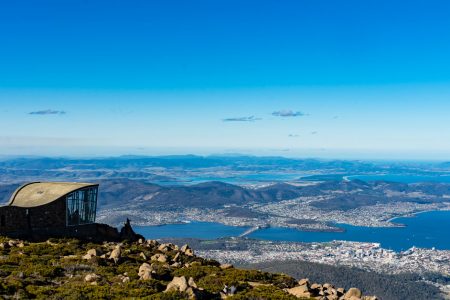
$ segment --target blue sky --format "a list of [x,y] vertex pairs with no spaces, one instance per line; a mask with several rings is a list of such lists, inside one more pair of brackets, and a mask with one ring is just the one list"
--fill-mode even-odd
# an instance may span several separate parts
[[450,38],[450,1],[244,1],[44,1],[7,1],[0,6],[0,154],[95,155],[117,154],[216,153],[239,152],[267,155],[362,158],[411,158],[450,159]]

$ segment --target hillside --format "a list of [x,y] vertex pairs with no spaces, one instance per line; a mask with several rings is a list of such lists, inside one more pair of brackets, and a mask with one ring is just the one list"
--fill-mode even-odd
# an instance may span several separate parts
[[431,284],[422,281],[418,284],[424,277],[431,281],[432,277],[438,276],[447,281],[449,280],[442,275],[434,274],[421,275],[410,273],[406,273],[393,275],[387,274],[383,274],[345,266],[335,266],[303,261],[296,261],[288,260],[286,261],[277,261],[247,265],[242,267],[249,269],[256,269],[268,272],[281,272],[294,277],[299,277],[306,276],[314,281],[321,282],[332,282],[339,286],[347,287],[356,286],[370,294],[375,294],[384,300],[411,299],[443,299],[439,289]]
[[359,290],[354,288],[347,291],[328,284],[313,284],[306,280],[297,281],[290,276],[251,270],[237,269],[230,265],[222,265],[218,262],[197,257],[187,245],[181,247],[171,244],[161,244],[153,240],[117,243],[110,242],[101,244],[89,243],[73,239],[51,239],[44,242],[29,242],[9,239],[2,237],[0,241],[0,293],[3,298],[44,299],[115,299],[131,298],[162,299],[312,299],[336,300],[341,299],[377,299],[373,297],[362,296]]

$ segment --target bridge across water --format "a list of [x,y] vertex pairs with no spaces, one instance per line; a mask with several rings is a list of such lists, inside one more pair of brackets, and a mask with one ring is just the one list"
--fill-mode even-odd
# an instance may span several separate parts
[[257,225],[259,226],[255,226],[250,228],[238,236],[239,237],[241,238],[247,236],[256,231],[262,229],[271,227],[268,225]]

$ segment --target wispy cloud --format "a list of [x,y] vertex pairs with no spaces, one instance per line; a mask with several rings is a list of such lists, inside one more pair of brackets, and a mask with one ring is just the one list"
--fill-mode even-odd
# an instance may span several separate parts
[[48,110],[33,111],[28,113],[31,115],[62,115],[66,114],[66,112],[62,110],[58,110],[46,109]]
[[238,117],[226,118],[222,120],[225,122],[252,122],[257,121],[262,119],[254,116],[249,116],[247,117]]
[[272,112],[273,117],[274,116],[281,117],[299,117],[308,115],[304,113],[299,111],[287,110],[279,110],[281,111],[276,111]]
[[288,137],[295,138],[299,137],[301,135],[297,134],[289,134]]
[[313,131],[312,130],[311,135],[315,135],[318,134],[318,131]]

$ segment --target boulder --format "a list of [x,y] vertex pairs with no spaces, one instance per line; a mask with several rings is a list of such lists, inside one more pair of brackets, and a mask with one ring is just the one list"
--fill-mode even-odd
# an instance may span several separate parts
[[19,242],[15,240],[9,240],[8,243],[9,246],[12,247],[16,246]]
[[177,252],[175,256],[174,256],[172,260],[173,262],[177,262],[179,260],[180,256],[180,252]]
[[[362,295],[362,293],[359,289],[355,288],[351,288],[344,294],[343,299],[345,300],[349,300],[360,299]],[[350,299],[353,297],[355,299]]]
[[220,267],[222,270],[225,270],[233,268],[233,265],[231,264],[221,264]]
[[147,260],[147,256],[142,252],[138,255],[144,260]]
[[153,261],[158,261],[164,263],[168,261],[166,260],[168,260],[166,255],[159,253],[156,254],[151,257],[152,262]]
[[194,253],[192,249],[186,244],[184,245],[180,248],[180,250],[181,252],[188,256],[194,256]]
[[159,251],[163,252],[167,252],[173,250],[174,250],[174,245],[171,243],[163,243],[165,244],[161,244],[158,248]]
[[338,296],[338,291],[337,293],[336,289],[332,288],[327,288],[329,289],[324,290],[325,294],[328,295],[333,295]]
[[91,249],[87,251],[86,255],[83,256],[82,259],[89,260],[93,257],[100,256],[102,254],[99,250],[95,249]]
[[188,282],[184,276],[180,276],[182,277],[174,277],[172,281],[167,285],[167,287],[165,291],[166,292],[173,290],[179,291],[182,292],[186,292],[186,291],[189,287]]
[[148,246],[152,246],[152,247],[160,245],[159,244],[159,242],[155,240],[149,240],[151,239],[147,240],[146,239],[146,243]]
[[191,287],[196,288],[198,288],[193,278],[191,276],[188,281],[188,285]]
[[87,254],[83,256],[82,255],[82,259],[86,260],[90,260],[93,256],[91,254]]
[[309,287],[310,283],[310,282],[308,278],[303,279],[299,280],[298,284],[301,286],[304,285],[308,285]]
[[98,280],[99,278],[100,280],[100,276],[94,273],[90,273],[92,274],[88,274],[86,275],[84,280],[87,282],[94,282]]
[[191,256],[194,256],[194,251],[191,249],[187,249],[184,253],[185,253],[185,255],[193,257]]
[[312,297],[312,293],[310,292],[308,287],[305,285],[300,285],[302,286],[297,286],[293,288],[287,289],[287,292],[290,294],[295,296],[299,298],[308,298]]
[[119,280],[123,283],[125,283],[130,282],[130,278],[129,277],[125,275],[125,272],[124,275],[120,274],[122,275],[118,275]]
[[115,260],[114,261],[116,264],[119,260],[121,256],[121,251],[122,253],[121,246],[119,245],[117,245],[113,251],[111,253],[109,257],[109,259]]
[[333,289],[334,287],[332,284],[326,283],[324,285],[323,283],[323,288],[326,289]]
[[152,266],[147,263],[143,263],[140,267],[138,272],[138,276],[139,274],[141,280],[147,280],[152,278],[152,272],[154,271],[152,267]]
[[87,254],[89,254],[93,256],[99,256],[103,254],[98,250],[96,249],[91,249],[87,251]]

